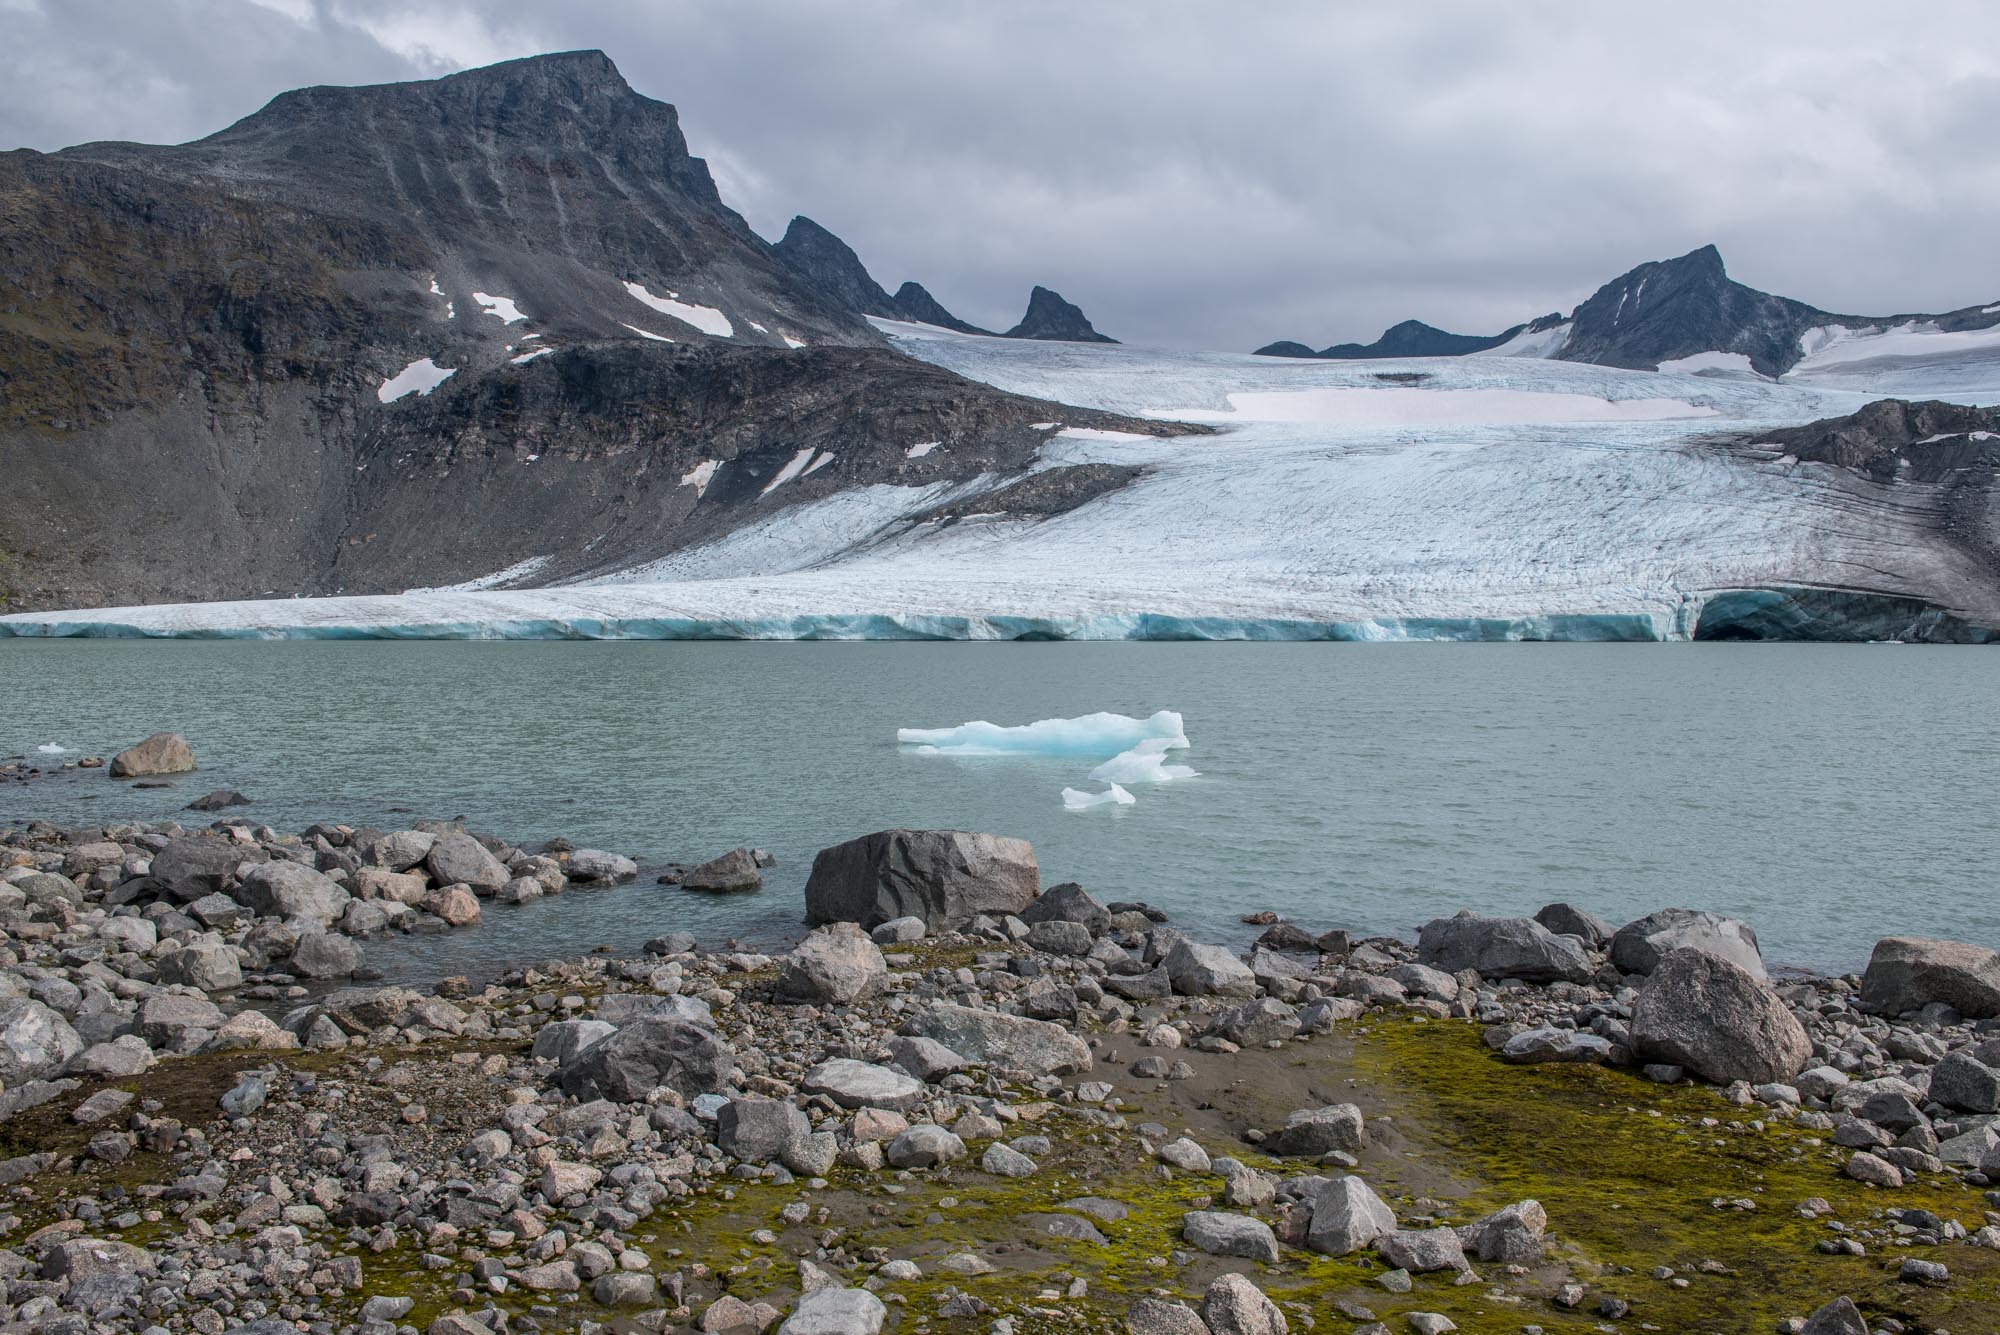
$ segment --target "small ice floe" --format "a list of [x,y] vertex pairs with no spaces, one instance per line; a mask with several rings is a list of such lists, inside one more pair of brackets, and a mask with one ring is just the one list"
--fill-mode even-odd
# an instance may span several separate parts
[[1197,777],[1197,771],[1186,765],[1167,764],[1165,754],[1172,746],[1173,739],[1156,737],[1147,739],[1101,764],[1091,771],[1090,777],[1094,780],[1113,783],[1114,787],[1119,783],[1157,783]]
[[1080,811],[1108,805],[1123,806],[1136,804],[1136,797],[1119,785],[1113,782],[1105,792],[1093,793],[1067,787],[1061,791],[1064,808],[1071,811]]
[[906,457],[913,459],[925,457],[938,448],[942,442],[936,441],[913,443],[906,451]]
[[66,753],[71,749],[56,743],[51,742],[39,745],[36,749],[38,753],[50,755],[58,755]]
[[455,373],[455,368],[438,367],[429,357],[412,362],[396,375],[382,382],[377,391],[379,401],[385,405],[412,394],[427,396]]
[[471,296],[483,309],[485,313],[500,319],[506,324],[510,325],[528,318],[518,307],[514,300],[509,297],[474,291]]
[[707,488],[721,465],[718,460],[702,460],[681,477],[679,485],[695,487],[698,498],[704,495]]
[[732,337],[735,329],[729,319],[717,308],[697,305],[680,301],[676,293],[669,292],[666,297],[656,296],[641,283],[627,281],[623,285],[628,294],[641,303],[659,312],[680,320],[710,335],[722,337]]

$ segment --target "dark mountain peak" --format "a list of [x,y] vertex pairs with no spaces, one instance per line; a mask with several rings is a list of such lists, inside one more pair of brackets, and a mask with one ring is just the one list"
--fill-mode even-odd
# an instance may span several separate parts
[[289,124],[318,123],[325,115],[362,105],[382,109],[432,107],[453,120],[467,112],[491,117],[499,128],[529,129],[524,121],[508,127],[507,120],[528,113],[601,113],[621,104],[644,104],[677,119],[673,107],[644,97],[631,88],[608,56],[598,49],[532,56],[467,70],[434,79],[371,85],[314,85],[280,94],[258,111],[201,142],[227,141],[245,131]]
[[1052,290],[1038,285],[1033,288],[1025,315],[1021,323],[1005,333],[1007,337],[1045,340],[1113,343],[1117,341],[1096,331],[1080,309]]
[[1496,336],[1475,336],[1456,334],[1413,319],[1391,326],[1372,344],[1340,344],[1325,349],[1315,355],[1329,359],[1358,359],[1403,357],[1459,356],[1486,350],[1504,341],[1516,330]]
[[1312,348],[1305,344],[1292,340],[1281,340],[1255,349],[1253,355],[1305,359],[1317,358],[1319,354]]
[[919,282],[905,281],[895,294],[891,302],[900,318],[938,326],[968,334],[991,335],[989,331],[973,325],[958,318],[945,308]]
[[893,317],[898,314],[889,296],[870,274],[854,250],[837,236],[809,218],[799,214],[791,220],[781,240],[772,248],[785,265],[840,305],[861,314]]
[[1675,259],[1647,262],[1610,281],[1574,311],[1574,328],[1561,355],[1566,359],[1639,369],[1653,369],[1661,363],[1707,352],[1741,353],[1758,372],[1778,376],[1799,359],[1799,338],[1805,329],[1833,318],[1805,304],[1759,291],[1729,279],[1719,250],[1710,244]]

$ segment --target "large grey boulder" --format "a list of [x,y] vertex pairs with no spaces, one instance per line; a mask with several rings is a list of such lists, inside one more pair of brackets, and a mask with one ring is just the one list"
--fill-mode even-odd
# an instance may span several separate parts
[[1128,1335],[1212,1335],[1207,1326],[1195,1311],[1182,1303],[1151,1297],[1142,1297],[1132,1303],[1126,1314],[1125,1329]]
[[1978,1113],[2000,1113],[2000,1039],[1986,1041],[1971,1050],[1963,1049],[1950,1053],[1932,1069],[1928,1092],[1931,1100],[1953,1109]]
[[1384,1234],[1395,1231],[1398,1225],[1393,1211],[1362,1178],[1352,1175],[1323,1182],[1309,1197],[1311,1212],[1305,1243],[1310,1250],[1332,1256],[1344,1256],[1371,1245]]
[[544,1026],[537,1034],[530,1054],[537,1059],[555,1060],[559,1064],[568,1062],[587,1048],[616,1032],[615,1025],[598,1019],[579,1019],[553,1022]]
[[1268,1225],[1254,1217],[1230,1212],[1196,1211],[1184,1214],[1182,1237],[1190,1245],[1208,1254],[1274,1263],[1280,1258],[1275,1236]]
[[930,931],[960,923],[978,914],[1017,914],[1029,908],[1039,892],[1039,873],[1031,845],[1025,840],[961,831],[895,829],[882,831],[822,850],[814,859],[806,890],[808,923],[853,922],[867,928],[908,915],[922,918]]
[[1238,1273],[1228,1273],[1214,1279],[1206,1290],[1200,1311],[1201,1318],[1212,1335],[1288,1335],[1288,1322],[1281,1309],[1248,1278]]
[[1087,1045],[1074,1034],[1057,1024],[944,1002],[934,1002],[920,1009],[902,1028],[906,1035],[932,1039],[964,1058],[977,1063],[1039,1075],[1073,1074],[1091,1070],[1094,1061]]
[[24,998],[0,999],[0,1084],[9,1090],[28,1081],[52,1075],[84,1050],[85,1044],[72,1026],[57,1012],[39,1001]]
[[804,1112],[788,1101],[765,1098],[730,1099],[719,1111],[717,1118],[717,1144],[725,1152],[745,1162],[762,1163],[792,1157],[811,1134],[811,1125]]
[[1534,915],[1535,920],[1557,935],[1573,935],[1582,939],[1593,949],[1604,949],[1616,934],[1613,926],[1603,918],[1565,903],[1555,903],[1542,908]]
[[1418,962],[1453,974],[1469,968],[1488,978],[1517,978],[1533,982],[1585,982],[1595,973],[1588,957],[1574,939],[1558,936],[1533,918],[1486,918],[1464,911],[1454,917],[1433,920],[1419,929]]
[[1430,1229],[1394,1231],[1383,1235],[1376,1242],[1378,1254],[1392,1267],[1415,1274],[1444,1270],[1465,1270],[1469,1268],[1458,1233],[1448,1226]]
[[1060,921],[1080,924],[1094,936],[1103,934],[1109,928],[1111,917],[1109,910],[1090,895],[1078,884],[1072,882],[1055,886],[1044,892],[1018,914],[1022,921],[1032,926],[1040,922]]
[[895,1136],[885,1149],[885,1157],[892,1166],[900,1168],[937,1166],[964,1158],[967,1152],[961,1137],[945,1128],[931,1123],[922,1123],[911,1126]]
[[864,1289],[824,1287],[805,1294],[799,1301],[793,1312],[779,1328],[778,1335],[878,1335],[886,1318],[886,1308],[874,1294]]
[[239,865],[247,861],[262,862],[269,856],[260,848],[242,846],[220,838],[190,836],[172,839],[150,859],[149,878],[167,895],[183,903],[190,903],[220,890]]
[[195,757],[189,744],[177,734],[162,732],[154,734],[115,755],[110,762],[109,773],[112,778],[141,777],[189,772],[196,768]]
[[628,1024],[612,1035],[588,1046],[559,1068],[559,1081],[565,1092],[580,1099],[604,1098],[614,1102],[638,1102],[656,1087],[667,1086],[687,1099],[718,1091],[731,1080],[735,1066],[733,1050],[708,1028],[682,1021],[649,1019]]
[[322,873],[291,861],[272,861],[245,868],[235,897],[260,915],[291,919],[305,919],[327,928],[340,918],[351,898],[347,891]]
[[1613,1057],[1612,1043],[1595,1033],[1542,1026],[1512,1035],[1500,1050],[1501,1059],[1514,1064],[1581,1063],[1608,1063]]
[[1543,1259],[1543,1241],[1548,1223],[1545,1209],[1537,1201],[1530,1199],[1509,1205],[1457,1230],[1463,1251],[1489,1263],[1529,1265],[1537,1264]]
[[1754,978],[1765,978],[1765,970],[1756,936],[1747,923],[1708,911],[1669,907],[1626,924],[1611,938],[1610,962],[1624,974],[1650,975],[1669,951],[1685,948],[1699,950],[1727,960]]
[[737,848],[708,861],[687,869],[680,876],[679,885],[686,890],[716,893],[728,893],[757,890],[762,886],[762,877],[752,849]]
[[351,939],[338,933],[309,931],[301,934],[289,962],[289,971],[300,977],[320,979],[346,977],[355,973],[361,967],[361,950]]
[[882,990],[887,980],[887,965],[880,949],[862,929],[849,921],[820,926],[781,961],[776,992],[781,1000],[808,1003],[846,1005]]
[[198,939],[160,957],[157,966],[157,980],[164,985],[180,984],[210,991],[233,989],[241,985],[243,980],[236,951],[217,939]]
[[1196,943],[1183,939],[1168,950],[1162,962],[1175,993],[1188,996],[1208,995],[1254,997],[1260,989],[1256,978],[1248,966],[1223,947]]
[[1264,1148],[1275,1157],[1316,1157],[1335,1151],[1353,1153],[1368,1146],[1368,1136],[1364,1119],[1358,1107],[1352,1104],[1337,1104],[1318,1108],[1297,1110],[1288,1115],[1285,1125],[1268,1139]]
[[1298,1012],[1288,1004],[1269,997],[1263,997],[1217,1015],[1209,1023],[1208,1032],[1240,1046],[1253,1046],[1290,1039],[1298,1033],[1301,1026]]
[[471,835],[461,832],[451,832],[438,837],[428,852],[425,865],[438,886],[465,884],[477,891],[495,892],[506,885],[512,876],[504,864]]
[[1877,942],[1862,980],[1861,1001],[1872,1009],[1894,1017],[1926,1006],[1938,1002],[1952,1007],[1969,1019],[2000,1017],[2000,952],[1968,943],[1909,937],[1890,937]]
[[1870,1328],[1857,1307],[1851,1299],[1843,1295],[1822,1306],[1809,1316],[1800,1329],[1799,1335],[1869,1335]]
[[587,884],[617,884],[633,880],[638,874],[638,865],[633,859],[619,854],[593,849],[576,849],[570,855],[562,867],[569,880]]
[[1684,948],[1669,952],[1660,962],[1633,1005],[1631,1028],[1638,1054],[1650,1061],[1681,1066],[1717,1084],[1747,1079],[1752,1084],[1788,1082],[1803,1070],[1811,1056],[1811,1044],[1801,1024],[1778,997],[1757,978],[1721,956],[1700,949]]
[[909,1111],[925,1100],[927,1093],[923,1081],[901,1071],[849,1058],[833,1058],[822,1062],[809,1069],[800,1081],[800,1089],[809,1094],[824,1094],[845,1109],[870,1107],[899,1112]]
[[197,1039],[204,1039],[222,1026],[226,1018],[221,1010],[207,999],[176,992],[160,991],[148,997],[141,1004],[136,1017],[135,1032],[155,1048],[185,1049]]

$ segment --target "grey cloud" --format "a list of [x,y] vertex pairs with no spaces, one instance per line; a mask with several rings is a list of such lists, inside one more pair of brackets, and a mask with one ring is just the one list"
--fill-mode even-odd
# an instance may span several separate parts
[[1741,280],[1837,310],[1882,313],[2000,300],[2000,263],[1986,238],[2000,202],[2000,37],[1980,0],[1942,0],[1905,24],[1864,3],[1682,3],[1669,10],[1584,3],[1218,6],[1174,0],[984,3],[854,0],[847,3],[361,0],[186,0],[182,3],[0,0],[0,139],[42,148],[102,137],[185,138],[213,131],[295,84],[410,78],[531,51],[602,46],[640,91],[678,105],[695,151],[710,154],[727,197],[767,236],[804,211],[849,240],[887,286],[916,277],[965,318],[1001,327],[1017,319],[1031,283],[1047,282],[1081,304],[1101,329],[1131,341],[1247,349],[1271,338],[1364,339],[1406,316],[1477,333],[1572,304],[1630,265],[1716,241]]

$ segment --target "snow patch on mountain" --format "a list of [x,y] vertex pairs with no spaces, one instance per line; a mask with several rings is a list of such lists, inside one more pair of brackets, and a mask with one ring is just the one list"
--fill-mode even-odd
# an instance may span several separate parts
[[427,396],[455,373],[456,368],[446,368],[438,366],[428,358],[422,358],[408,364],[402,371],[382,382],[377,391],[378,400],[385,405],[412,394]]
[[1471,355],[1502,357],[1556,358],[1567,343],[1572,327],[1570,323],[1566,322],[1545,330],[1537,331],[1526,328],[1507,341],[1485,352]]
[[718,460],[702,460],[681,477],[679,486],[695,486],[697,499],[705,494],[707,488],[721,465]]
[[1681,358],[1660,362],[1656,368],[1659,373],[1682,374],[1725,373],[1740,374],[1762,379],[1754,367],[1748,355],[1740,353],[1708,351]]
[[641,303],[659,312],[680,320],[712,336],[733,337],[734,328],[730,320],[717,308],[681,302],[677,293],[670,292],[664,297],[657,296],[641,283],[627,281],[623,285],[628,294]]
[[1834,365],[1888,357],[1913,358],[2000,350],[2000,325],[1978,330],[1943,331],[1933,322],[1912,320],[1891,327],[1869,326],[1850,328],[1843,326],[1820,326],[1807,331],[1800,339],[1802,358],[1791,370],[1790,375],[1807,375]]
[[669,343],[673,343],[677,340],[635,326],[628,323],[620,322],[622,326],[634,334],[644,339]]
[[475,291],[470,295],[482,308],[485,313],[500,319],[503,323],[508,325],[528,319],[527,315],[521,311],[515,301],[508,297]]
[[405,595],[427,595],[477,592],[498,588],[530,578],[551,564],[551,557],[543,555],[528,558],[495,572],[455,584],[407,589]]

